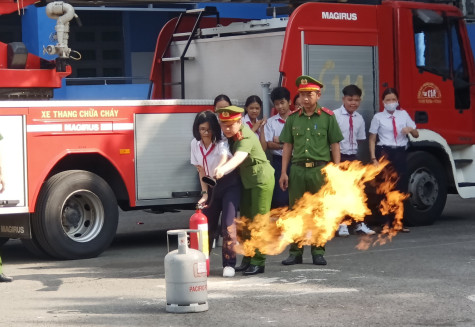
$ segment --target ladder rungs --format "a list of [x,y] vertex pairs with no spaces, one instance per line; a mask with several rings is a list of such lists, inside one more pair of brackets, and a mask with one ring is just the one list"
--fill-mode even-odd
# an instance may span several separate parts
[[[165,62],[180,61],[181,59],[180,57],[168,57],[166,58],[162,58],[162,61]],[[195,58],[193,57],[185,57],[182,59],[186,60],[192,60]]]

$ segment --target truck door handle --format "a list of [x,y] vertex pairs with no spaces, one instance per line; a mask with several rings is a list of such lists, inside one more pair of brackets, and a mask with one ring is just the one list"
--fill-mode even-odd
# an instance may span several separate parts
[[423,111],[416,111],[415,114],[415,123],[418,124],[424,123],[428,123],[428,116],[427,112]]

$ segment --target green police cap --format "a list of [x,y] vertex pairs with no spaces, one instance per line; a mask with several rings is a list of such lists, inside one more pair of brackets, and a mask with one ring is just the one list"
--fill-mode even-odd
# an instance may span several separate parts
[[242,114],[244,111],[244,109],[236,106],[228,106],[226,107],[220,108],[216,110],[219,116],[219,120],[222,121],[232,121],[237,120],[242,118]]
[[297,88],[298,86],[298,91],[319,91],[325,85],[319,81],[310,76],[304,75],[297,77],[296,84]]

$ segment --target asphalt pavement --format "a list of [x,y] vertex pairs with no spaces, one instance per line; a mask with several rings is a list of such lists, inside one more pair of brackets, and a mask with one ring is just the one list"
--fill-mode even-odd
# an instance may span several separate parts
[[303,265],[283,266],[280,262],[287,257],[287,252],[268,257],[265,273],[247,278],[239,274],[232,278],[222,278],[220,247],[211,254],[211,268],[208,283],[209,310],[201,313],[174,314],[166,312],[164,258],[167,252],[166,229],[187,228],[191,211],[176,213],[152,214],[142,211],[122,213],[118,234],[111,247],[95,259],[68,261],[41,260],[29,254],[18,240],[9,240],[2,249],[5,273],[14,277],[14,282],[0,284],[1,326],[298,326],[475,326],[475,201],[451,196],[442,217],[432,226],[411,228],[411,233],[397,235],[391,243],[362,251],[355,249],[361,236],[351,235],[347,238],[335,238],[327,244],[327,266],[312,266],[309,248],[305,248]]

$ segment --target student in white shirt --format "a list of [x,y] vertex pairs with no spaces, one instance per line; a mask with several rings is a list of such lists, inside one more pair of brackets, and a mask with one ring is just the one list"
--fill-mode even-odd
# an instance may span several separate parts
[[294,96],[293,103],[293,108],[292,112],[299,110],[303,107],[302,106],[300,98],[300,94],[298,93]]
[[[419,137],[415,122],[411,118],[408,113],[399,106],[399,96],[397,90],[393,88],[387,88],[382,95],[382,100],[384,107],[384,111],[375,114],[371,122],[369,133],[369,149],[372,163],[378,166],[379,159],[384,156],[391,163],[384,169],[391,169],[397,172],[399,178],[396,187],[396,189],[407,194],[408,187],[407,164],[407,156],[406,149],[408,142],[408,135],[410,134],[415,138]],[[410,232],[407,228],[403,227],[402,232]]]
[[[343,88],[342,106],[334,111],[334,113],[344,138],[340,143],[341,162],[358,160],[358,143],[361,141],[366,139],[365,128],[365,123],[363,118],[357,111],[361,102],[362,91],[357,85],[348,85]],[[369,235],[375,234],[364,222],[356,223],[354,230],[357,233]],[[344,237],[349,236],[348,226],[345,224],[340,224],[338,235]]]
[[245,104],[245,109],[246,113],[243,118],[243,122],[248,125],[249,128],[257,135],[260,142],[265,152],[267,144],[266,143],[264,135],[264,126],[267,121],[265,117],[260,120],[258,119],[262,111],[263,103],[259,96],[255,95],[247,97]]
[[[275,184],[271,208],[285,207],[289,205],[289,199],[288,190],[283,191],[280,187],[279,183],[282,167],[282,155],[283,143],[279,142],[279,137],[285,124],[286,119],[291,113],[290,108],[291,104],[290,99],[290,91],[284,87],[278,87],[273,89],[270,96],[277,114],[269,118],[266,123],[264,129],[265,140],[267,144],[267,149],[269,149],[272,155],[272,159],[271,163],[275,171]],[[288,175],[290,172],[290,164],[288,170]]]
[[221,94],[217,96],[216,96],[214,100],[214,106],[213,104],[214,110],[216,113],[216,110],[232,105],[230,98],[226,95],[225,94]]
[[[211,111],[204,111],[197,114],[193,126],[193,132],[194,138],[191,142],[191,164],[197,168],[199,174],[202,192],[202,197],[198,203],[208,205],[203,210],[203,214],[207,216],[208,220],[208,229],[209,235],[214,235],[218,225],[220,215],[222,212],[221,227],[221,232],[223,236],[222,259],[224,277],[233,277],[235,273],[236,255],[234,248],[236,244],[236,230],[234,220],[237,216],[241,195],[241,181],[237,170],[234,170],[223,176],[216,185],[212,188],[202,181],[203,176],[208,176],[213,177],[215,169],[223,164],[232,156],[229,150],[227,141],[222,140],[221,129],[216,114]],[[213,248],[212,247],[213,238],[209,238],[209,249]]]

